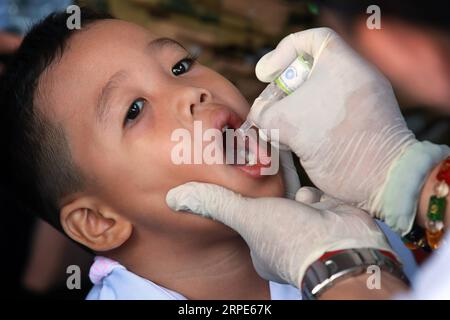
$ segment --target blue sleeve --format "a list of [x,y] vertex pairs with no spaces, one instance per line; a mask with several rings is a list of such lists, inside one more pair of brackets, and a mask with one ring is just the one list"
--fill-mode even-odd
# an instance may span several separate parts
[[9,23],[9,17],[8,6],[9,8],[8,1],[0,1],[0,30],[2,30],[6,29]]
[[411,280],[414,276],[417,269],[417,264],[414,257],[412,253],[404,244],[400,236],[393,231],[384,223],[378,220],[376,221],[384,233],[393,249],[403,262],[403,270],[406,276]]

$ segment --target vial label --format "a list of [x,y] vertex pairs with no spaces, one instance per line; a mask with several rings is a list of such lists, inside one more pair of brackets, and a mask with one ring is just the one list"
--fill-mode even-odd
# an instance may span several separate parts
[[299,56],[275,81],[277,85],[282,91],[288,95],[297,89],[307,78],[311,68],[309,62],[302,57],[304,56]]

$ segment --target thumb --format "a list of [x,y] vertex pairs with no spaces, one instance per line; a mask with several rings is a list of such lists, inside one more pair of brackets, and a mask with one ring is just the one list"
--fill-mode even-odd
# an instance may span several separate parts
[[296,58],[301,52],[306,52],[314,58],[314,64],[318,59],[321,52],[326,46],[331,38],[335,37],[336,33],[331,28],[315,28],[291,34],[282,39],[275,49],[263,56],[258,62],[255,69],[255,72],[258,79],[263,82],[271,82],[277,78]]
[[297,194],[296,192],[295,199],[296,201],[305,203],[309,204],[313,204],[321,201],[321,197],[324,195],[323,191],[313,187],[303,187],[299,189],[298,188]]
[[251,215],[253,210],[250,211],[246,209],[250,200],[236,193],[218,185],[204,183],[190,182],[174,188],[169,191],[166,196],[166,202],[169,207],[177,211],[189,211],[195,214],[214,219],[227,225],[238,232],[240,228]]

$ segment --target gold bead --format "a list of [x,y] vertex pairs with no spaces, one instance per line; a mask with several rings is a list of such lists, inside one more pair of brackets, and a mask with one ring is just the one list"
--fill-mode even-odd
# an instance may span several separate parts
[[444,230],[443,229],[439,231],[435,232],[429,231],[427,228],[426,233],[427,241],[430,247],[434,250],[438,248],[439,248],[441,240],[444,234]]
[[411,250],[415,250],[418,249],[418,246],[413,243],[410,242],[406,242],[404,243],[407,248]]

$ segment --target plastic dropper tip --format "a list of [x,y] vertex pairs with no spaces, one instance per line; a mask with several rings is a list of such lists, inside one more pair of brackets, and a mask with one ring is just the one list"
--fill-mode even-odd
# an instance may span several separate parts
[[247,120],[245,120],[243,124],[238,129],[239,133],[243,134],[247,133],[247,132],[253,125],[253,123],[251,121]]

